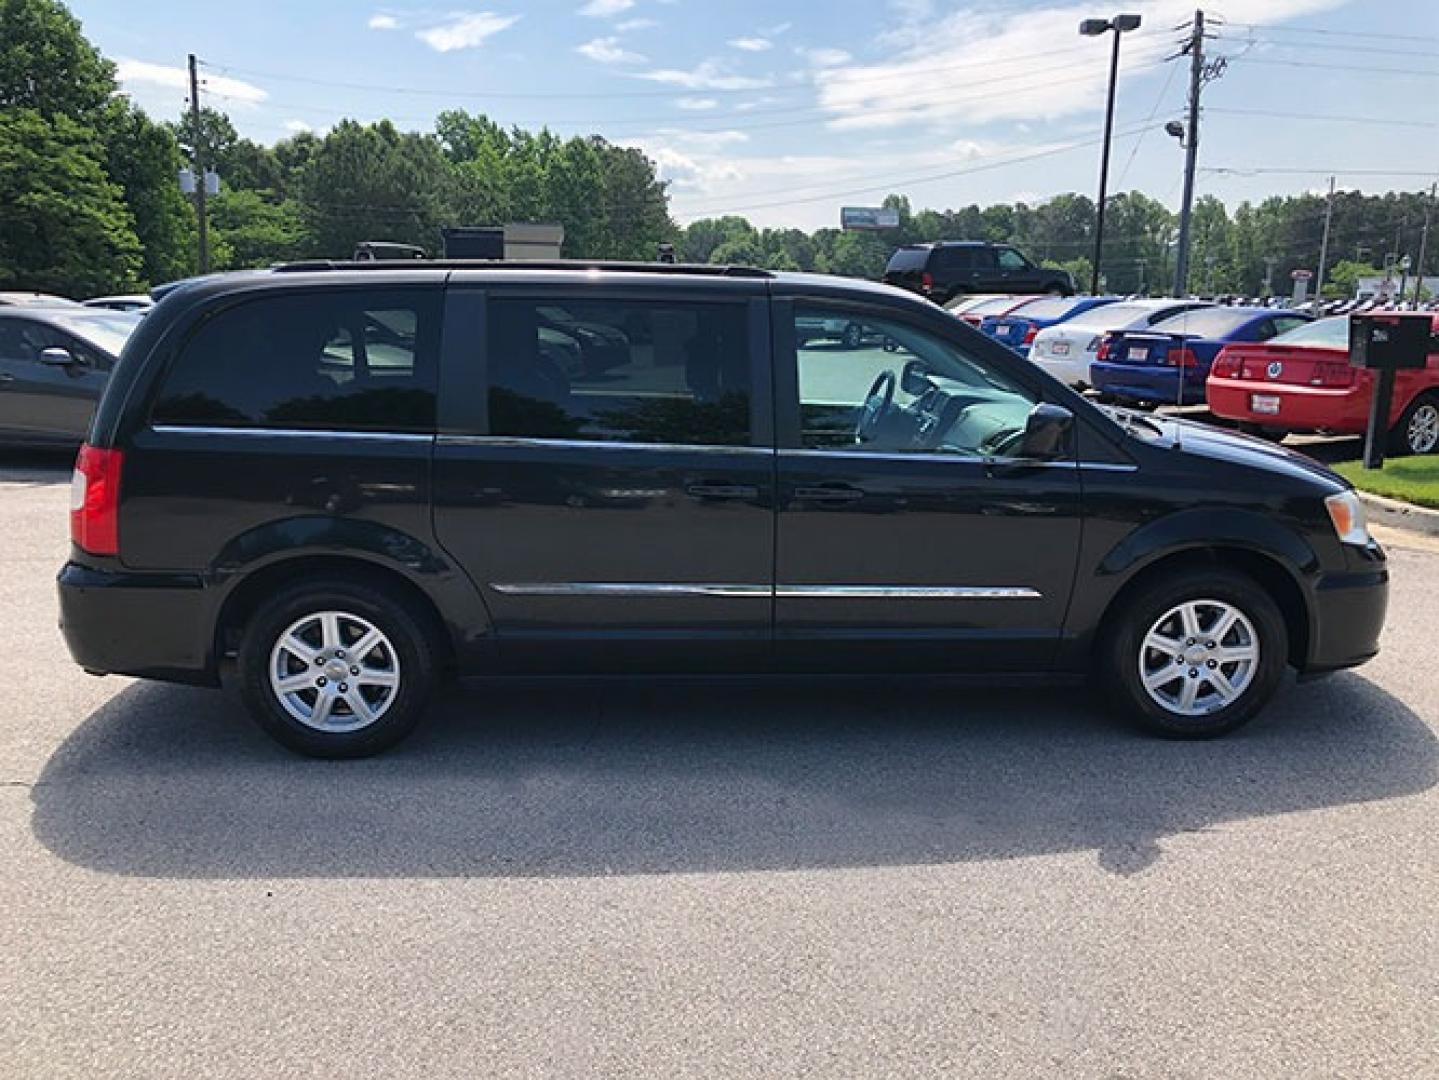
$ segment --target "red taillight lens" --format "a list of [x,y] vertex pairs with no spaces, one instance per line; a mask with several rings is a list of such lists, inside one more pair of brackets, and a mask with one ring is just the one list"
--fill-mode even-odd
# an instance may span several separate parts
[[1028,345],[1032,344],[1038,332],[1037,326],[1031,324],[1026,331],[1023,338],[1023,344]]
[[1211,370],[1211,377],[1224,378],[1235,378],[1240,377],[1242,369],[1242,360],[1236,356],[1230,354],[1225,350],[1221,350],[1217,357]]
[[1111,342],[1110,338],[1106,337],[1100,341],[1096,355],[1096,359],[1101,360],[1106,360],[1109,356],[1111,352]]
[[1199,361],[1197,355],[1189,348],[1170,349],[1167,354],[1165,363],[1170,366],[1188,369],[1199,367]]
[[921,282],[921,289],[925,292],[932,291],[934,284],[933,275],[927,271],[922,273]]
[[1314,365],[1313,374],[1309,381],[1311,385],[1326,387],[1336,387],[1340,388],[1352,386],[1355,381],[1357,370],[1347,363],[1339,362],[1319,362]]
[[114,449],[100,449],[85,444],[79,452],[72,479],[70,520],[72,541],[83,550],[93,555],[112,556],[118,554],[118,519],[122,458],[122,452]]

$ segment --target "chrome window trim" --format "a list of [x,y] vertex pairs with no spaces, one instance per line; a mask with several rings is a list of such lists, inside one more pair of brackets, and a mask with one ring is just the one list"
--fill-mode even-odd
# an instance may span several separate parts
[[186,435],[301,438],[375,441],[430,442],[436,439],[434,435],[421,433],[352,431],[327,429],[298,429],[251,427],[199,426],[166,424],[155,424],[150,427],[154,433],[168,435]]
[[784,584],[777,586],[741,583],[547,582],[494,582],[489,587],[503,595],[553,597],[633,597],[706,596],[756,598],[939,599],[1021,600],[1042,598],[1041,592],[1025,587],[961,586],[931,586],[815,584]]
[[740,445],[653,443],[600,440],[555,439],[504,436],[443,434],[437,437],[437,445],[455,447],[485,447],[527,449],[555,449],[600,450],[604,449],[657,452],[720,453],[773,456],[776,452],[775,448]]
[[1079,468],[1079,463],[1072,461],[1040,461],[1015,457],[969,456],[953,453],[931,452],[906,452],[809,448],[787,448],[780,451],[784,455],[833,458],[838,460],[857,459],[882,460],[898,462],[911,461],[941,461],[955,463],[962,462],[976,465],[991,466],[1026,465],[1038,468]]

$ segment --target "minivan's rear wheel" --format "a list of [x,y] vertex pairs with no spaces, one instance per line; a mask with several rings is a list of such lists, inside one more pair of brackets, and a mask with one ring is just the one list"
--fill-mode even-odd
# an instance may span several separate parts
[[1406,409],[1393,431],[1391,442],[1396,455],[1417,455],[1432,454],[1439,450],[1439,398],[1428,393],[1416,398]]
[[1168,579],[1157,579],[1129,601],[1102,647],[1108,687],[1130,714],[1152,730],[1171,737],[1200,738],[1223,734],[1250,720],[1275,693],[1287,662],[1288,644],[1285,620],[1272,598],[1253,579],[1224,569],[1186,571]]
[[360,757],[387,749],[411,732],[423,713],[434,679],[434,649],[422,623],[406,600],[386,590],[340,580],[295,585],[259,608],[245,630],[238,658],[242,690],[251,714],[269,734],[296,752],[319,757]]

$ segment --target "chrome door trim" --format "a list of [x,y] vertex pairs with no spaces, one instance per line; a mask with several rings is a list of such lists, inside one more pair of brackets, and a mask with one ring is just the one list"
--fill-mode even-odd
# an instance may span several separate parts
[[1037,468],[1053,468],[1076,469],[1080,464],[1072,460],[1058,461],[1042,461],[1010,457],[976,456],[939,452],[906,452],[813,448],[786,448],[779,451],[780,454],[806,458],[819,457],[838,460],[858,459],[881,460],[897,462],[920,461],[939,461],[986,466],[999,466],[1022,465]]
[[774,594],[770,585],[734,583],[636,583],[614,582],[496,582],[489,587],[502,594],[524,596],[572,597],[653,597],[678,596],[760,597],[769,598]]
[[1008,600],[1041,599],[1043,594],[1031,588],[1021,587],[848,585],[817,584],[813,585],[782,585],[776,589],[776,595],[781,598],[906,599],[969,599]]
[[444,447],[479,447],[531,449],[619,450],[670,453],[705,453],[773,456],[777,451],[772,447],[628,442],[624,441],[557,439],[478,435],[440,434],[437,438],[437,445]]
[[857,585],[833,584],[781,584],[777,588],[766,585],[741,583],[605,582],[493,582],[490,587],[503,595],[557,597],[624,597],[707,596],[753,598],[932,599],[1022,600],[1043,598],[1041,592],[1024,587]]
[[197,435],[215,437],[239,436],[244,437],[270,437],[368,441],[383,441],[416,443],[433,441],[435,436],[431,434],[394,432],[373,432],[320,429],[295,429],[252,427],[200,426],[164,424],[155,424],[150,427],[153,433],[167,435]]

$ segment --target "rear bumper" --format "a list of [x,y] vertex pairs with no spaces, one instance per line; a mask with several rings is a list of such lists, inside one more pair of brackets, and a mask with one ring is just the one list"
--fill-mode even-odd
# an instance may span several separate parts
[[1082,353],[1077,357],[1067,356],[1059,357],[1041,355],[1032,348],[1028,358],[1037,366],[1055,378],[1071,386],[1088,386],[1092,384],[1091,371],[1092,353]]
[[[1301,386],[1211,377],[1207,382],[1206,395],[1211,411],[1222,418],[1249,422],[1276,429],[1303,431],[1327,431],[1349,434],[1361,434],[1366,430],[1369,395],[1366,387],[1330,388]],[[1252,407],[1253,395],[1278,397],[1280,410],[1276,413],[1257,413]]]
[[70,561],[58,576],[61,629],[72,658],[84,669],[94,674],[120,674],[204,685],[219,684],[213,658],[210,595],[198,575],[115,572],[98,570]]
[[1389,575],[1382,551],[1376,544],[1368,554],[1373,567],[1355,572],[1324,576],[1313,593],[1314,630],[1304,674],[1317,674],[1362,664],[1377,654],[1388,603]]
[[1131,364],[1096,361],[1090,365],[1091,380],[1096,390],[1123,398],[1139,401],[1184,404],[1199,404],[1205,402],[1205,386],[1202,374],[1183,377],[1179,368],[1161,367],[1146,368]]

